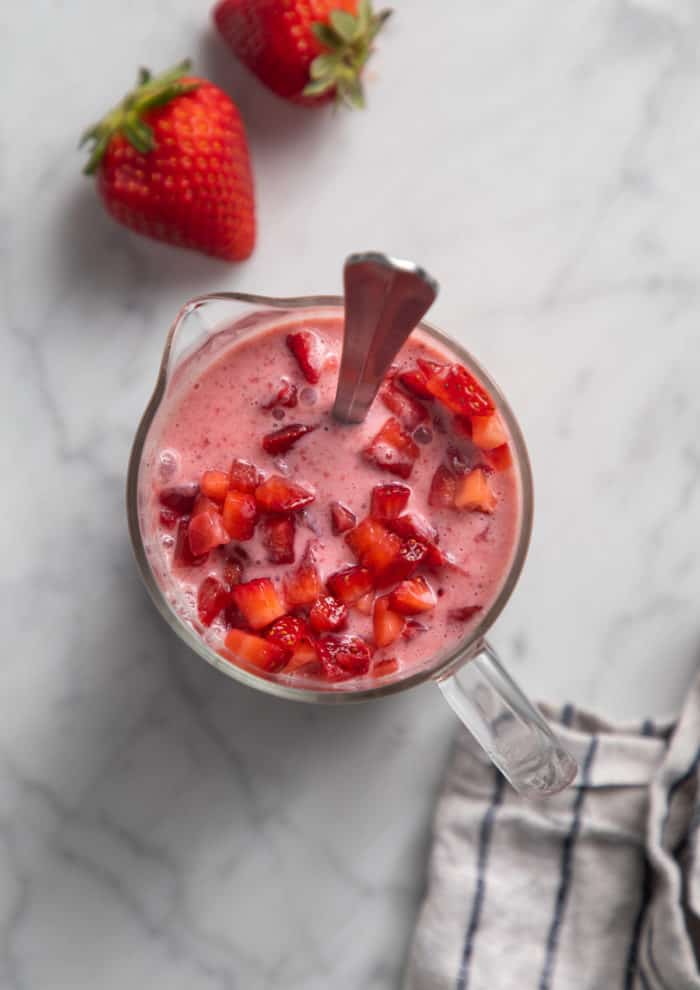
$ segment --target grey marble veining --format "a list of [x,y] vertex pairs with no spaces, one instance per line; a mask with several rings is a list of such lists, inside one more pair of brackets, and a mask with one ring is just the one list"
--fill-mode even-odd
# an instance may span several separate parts
[[[138,580],[127,543],[122,487],[131,437],[153,382],[164,332],[185,297],[220,288],[284,294],[340,290],[340,262],[349,251],[375,247],[418,259],[441,279],[433,320],[460,338],[485,362],[510,397],[530,443],[537,488],[536,528],[524,576],[492,639],[532,695],[587,704],[612,717],[640,718],[676,710],[700,657],[700,275],[697,234],[700,163],[700,9],[694,0],[508,0],[495,4],[400,2],[373,66],[366,114],[313,113],[283,105],[242,74],[209,30],[205,8],[185,1],[30,0],[1,12],[3,111],[0,130],[0,314],[4,352],[0,373],[4,638],[0,732],[0,988],[25,990],[139,987],[382,990],[396,987],[421,891],[431,810],[454,731],[453,717],[430,687],[372,705],[333,711],[276,702],[227,682],[187,653],[154,612]],[[261,237],[254,258],[237,268],[144,241],[118,228],[102,213],[74,148],[80,131],[130,85],[139,63],[161,68],[190,53],[200,71],[231,91],[247,121],[256,175]]]

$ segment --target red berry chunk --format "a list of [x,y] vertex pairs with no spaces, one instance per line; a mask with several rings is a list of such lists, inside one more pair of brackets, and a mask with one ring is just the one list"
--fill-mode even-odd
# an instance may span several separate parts
[[325,352],[322,342],[315,332],[307,330],[287,334],[286,342],[289,349],[295,357],[306,380],[312,384],[317,384],[320,378],[325,356]]
[[273,583],[269,578],[261,578],[237,585],[232,590],[233,599],[250,627],[255,630],[264,628],[286,613],[286,609],[280,599]]
[[366,643],[358,637],[350,635],[326,635],[318,641],[318,653],[326,676],[331,680],[341,680],[349,677],[362,675],[368,673],[370,662],[370,651]]
[[473,618],[478,613],[483,610],[481,605],[469,605],[459,608],[450,610],[448,613],[448,618],[453,620],[466,622]]
[[373,580],[370,571],[363,567],[351,566],[330,575],[326,581],[328,588],[339,601],[346,605],[354,604],[373,589]]
[[179,516],[175,511],[167,508],[161,508],[159,515],[159,521],[162,527],[169,530],[173,529],[177,523]]
[[427,549],[425,545],[409,537],[409,539],[402,542],[398,555],[392,563],[376,580],[384,586],[402,580],[411,576],[426,557]]
[[379,396],[386,407],[397,416],[409,431],[413,431],[428,415],[426,409],[415,399],[396,387],[392,382],[383,384],[379,392]]
[[275,455],[288,451],[301,438],[316,429],[316,426],[312,426],[300,424],[290,424],[263,436],[262,447],[270,454]]
[[414,513],[407,513],[391,520],[389,526],[393,532],[406,539],[411,538],[425,544],[438,543],[439,537],[436,528],[422,516]]
[[471,421],[473,442],[480,448],[486,450],[493,450],[507,443],[508,437],[498,414],[496,412],[485,416],[474,416]]
[[389,598],[391,609],[403,615],[413,615],[433,609],[438,601],[432,588],[423,577],[418,576],[412,579],[402,581],[392,593]]
[[388,658],[374,664],[372,670],[373,676],[379,678],[389,676],[394,673],[399,669],[398,661],[394,658]]
[[262,483],[263,479],[261,474],[253,464],[243,459],[234,459],[231,466],[229,482],[231,488],[248,494],[253,494],[258,486]]
[[333,502],[330,507],[331,515],[332,527],[334,534],[338,535],[351,529],[356,525],[356,516],[350,509],[340,502]]
[[447,367],[445,364],[422,358],[418,358],[417,363],[419,370],[425,375],[426,379],[430,379],[433,375]]
[[406,622],[406,626],[403,632],[402,636],[405,640],[409,641],[428,630],[428,626],[417,620],[411,619]]
[[257,506],[254,496],[231,488],[226,497],[223,509],[223,522],[231,540],[246,541],[252,539],[257,519]]
[[414,395],[421,399],[432,400],[433,397],[427,387],[428,376],[424,371],[419,368],[415,368],[404,371],[398,374],[398,380],[405,389]]
[[223,580],[224,586],[230,591],[236,585],[242,582],[242,567],[241,562],[235,561],[227,561],[224,566],[223,575]]
[[209,626],[229,601],[229,593],[215,576],[207,576],[198,588],[197,606],[199,619],[205,626]]
[[288,657],[292,656],[296,647],[301,640],[308,635],[308,627],[305,621],[299,617],[287,615],[277,620],[266,634],[266,639],[274,643],[282,649]]
[[268,562],[276,564],[292,563],[294,559],[294,545],[295,525],[294,518],[287,516],[268,516],[263,519],[262,534],[262,542],[266,549]]
[[314,604],[309,613],[309,623],[316,632],[330,632],[339,630],[347,624],[348,616],[348,611],[346,606],[331,596],[321,596]]
[[429,505],[438,508],[444,508],[453,507],[456,490],[457,480],[453,473],[444,465],[440,465],[437,469],[432,479],[428,499]]
[[225,645],[227,650],[239,661],[247,662],[269,673],[278,670],[283,666],[287,656],[284,650],[275,643],[239,629],[232,629],[226,634]]
[[513,461],[511,451],[509,445],[504,445],[488,452],[487,457],[490,466],[496,471],[505,471],[511,466]]
[[227,493],[229,489],[229,476],[226,472],[216,471],[205,471],[201,479],[200,486],[203,495],[220,504],[224,502]]
[[399,516],[408,503],[410,496],[410,489],[406,486],[399,483],[391,483],[376,486],[372,489],[370,514],[373,518],[383,521],[392,520]]
[[296,672],[302,673],[306,675],[320,673],[321,671],[319,660],[317,647],[310,637],[304,637],[298,642],[290,659],[284,668],[284,674],[290,674]]
[[487,474],[483,467],[477,467],[458,482],[454,500],[455,507],[459,509],[465,509],[469,511],[478,511],[489,514],[494,511],[497,503],[497,498],[491,487]]
[[255,490],[255,498],[259,509],[263,512],[290,513],[314,501],[315,496],[306,489],[278,475],[273,475]]
[[380,577],[398,559],[401,549],[401,541],[396,535],[390,532],[379,522],[370,518],[365,518],[357,527],[346,534],[345,538],[346,542],[361,564],[372,572],[376,577]]
[[461,364],[452,364],[438,370],[428,379],[427,388],[440,402],[453,412],[459,415],[483,415],[491,412],[494,408],[493,403],[487,393],[476,379]]
[[380,648],[390,645],[400,637],[406,624],[403,616],[391,610],[389,596],[377,597],[374,604],[373,619],[373,632],[376,645]]
[[286,378],[281,378],[280,384],[272,398],[268,402],[263,404],[263,408],[267,410],[271,409],[276,406],[281,406],[287,408],[295,408],[298,402],[297,387]]
[[354,607],[362,614],[368,616],[372,614],[373,610],[374,596],[374,592],[372,591],[363,596],[354,603]]
[[193,517],[201,513],[218,514],[221,512],[221,507],[215,502],[200,492],[197,496],[194,503],[193,508],[191,513]]
[[191,514],[194,503],[199,491],[199,487],[197,483],[191,483],[162,489],[159,494],[159,500],[160,504],[170,509],[179,515]]
[[299,566],[294,572],[284,577],[284,592],[287,603],[290,608],[311,606],[322,592],[322,584],[315,561],[311,545],[309,545],[306,550]]
[[191,552],[194,557],[202,556],[217,547],[229,542],[229,535],[218,512],[203,511],[191,517],[188,529],[188,539]]
[[414,463],[420,453],[417,445],[408,434],[404,432],[398,420],[392,417],[387,420],[379,432],[363,451],[364,458],[378,467],[405,479],[410,476]]
[[179,519],[177,528],[173,558],[174,565],[187,566],[200,566],[207,560],[208,553],[197,556],[193,555],[190,546],[188,534],[189,526],[191,520],[189,516],[184,516]]

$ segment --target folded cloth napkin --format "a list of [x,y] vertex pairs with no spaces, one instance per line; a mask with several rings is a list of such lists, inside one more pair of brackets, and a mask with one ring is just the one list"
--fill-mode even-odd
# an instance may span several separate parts
[[426,897],[417,922],[404,987],[409,990],[700,990],[700,677],[690,689],[678,723],[613,726],[568,706],[560,710],[542,708],[562,740],[578,757],[580,770],[573,787],[551,798],[533,802],[519,798],[483,756],[467,732],[461,733],[436,814]]

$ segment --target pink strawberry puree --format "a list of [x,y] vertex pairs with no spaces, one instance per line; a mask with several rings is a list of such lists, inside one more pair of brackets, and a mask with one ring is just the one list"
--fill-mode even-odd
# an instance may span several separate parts
[[[421,514],[439,530],[439,548],[450,553],[459,567],[443,567],[435,573],[421,570],[439,597],[434,610],[413,617],[427,628],[410,639],[402,638],[373,654],[373,663],[395,657],[401,675],[454,648],[478,620],[478,615],[466,622],[449,617],[449,611],[476,604],[486,610],[499,592],[512,560],[519,522],[520,502],[518,481],[512,467],[494,471],[488,478],[498,501],[493,514],[429,506],[428,497],[432,476],[445,458],[448,445],[456,445],[471,464],[489,462],[466,438],[452,434],[451,417],[435,400],[425,403],[432,440],[422,445],[410,477],[405,481],[367,462],[360,454],[392,414],[378,397],[362,425],[342,426],[331,417],[342,341],[342,322],[336,317],[323,316],[303,323],[297,318],[236,342],[227,331],[211,339],[180,366],[153,423],[141,468],[142,531],[152,569],[167,599],[185,623],[189,624],[215,649],[221,651],[227,630],[223,613],[206,629],[197,618],[197,590],[206,575],[222,576],[224,553],[213,551],[204,565],[172,567],[174,531],[160,526],[159,494],[164,487],[198,481],[205,470],[228,471],[234,456],[254,463],[265,476],[282,474],[315,492],[316,501],[297,517],[294,564],[269,564],[258,527],[252,540],[242,544],[249,557],[242,580],[271,577],[281,593],[283,574],[295,570],[309,540],[314,540],[321,577],[357,562],[343,538],[332,533],[329,504],[339,500],[354,512],[358,522],[368,515],[373,486],[400,481],[412,489],[406,512]],[[285,343],[286,333],[303,328],[313,329],[322,339],[329,355],[319,385],[309,385]],[[262,449],[262,436],[291,422],[318,426],[285,454],[274,458]],[[432,340],[416,330],[396,359],[399,367],[414,365],[417,357],[443,362],[459,360],[448,352],[438,350]],[[282,413],[261,408],[277,391],[282,376],[298,386],[299,405]],[[345,633],[359,635],[372,645],[372,618],[352,607]],[[314,684],[308,676],[294,674],[289,677],[300,686]]]

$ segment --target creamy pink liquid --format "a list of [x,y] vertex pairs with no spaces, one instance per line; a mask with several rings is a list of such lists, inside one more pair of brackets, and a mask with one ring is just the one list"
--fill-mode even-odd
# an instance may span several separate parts
[[[331,417],[342,345],[342,320],[325,316],[311,320],[294,319],[237,342],[227,343],[226,333],[211,340],[178,368],[151,428],[141,468],[141,526],[151,566],[164,594],[183,621],[193,627],[216,651],[222,648],[226,630],[222,615],[207,629],[197,620],[197,589],[207,575],[222,576],[222,554],[213,551],[204,565],[195,567],[172,566],[174,534],[159,524],[159,493],[163,487],[198,480],[206,469],[228,471],[234,456],[253,462],[265,475],[282,474],[314,491],[317,499],[297,521],[294,565],[268,564],[258,531],[244,546],[250,557],[243,580],[270,576],[281,591],[283,574],[295,569],[309,539],[315,541],[321,577],[357,562],[341,536],[332,533],[329,506],[336,499],[351,508],[359,521],[368,515],[372,488],[381,483],[403,482],[413,491],[406,511],[423,515],[440,531],[440,548],[450,552],[461,567],[425,574],[439,597],[434,611],[414,617],[428,628],[410,640],[402,639],[374,653],[375,662],[391,657],[399,661],[399,676],[453,650],[479,619],[462,622],[448,617],[451,610],[478,604],[484,612],[497,596],[512,561],[520,517],[519,485],[513,466],[493,473],[489,481],[499,501],[493,514],[434,508],[427,503],[432,474],[444,460],[448,445],[457,446],[478,463],[481,457],[468,441],[451,433],[450,418],[435,401],[426,404],[433,441],[422,446],[410,477],[406,482],[368,463],[360,454],[392,413],[377,398],[362,425],[341,425]],[[318,385],[309,386],[284,341],[288,332],[303,328],[313,329],[323,340],[330,359]],[[263,435],[291,422],[318,426],[280,458],[273,458],[260,446]],[[417,356],[443,362],[459,360],[416,330],[395,361],[401,367],[415,364]],[[285,410],[281,419],[261,407],[274,395],[283,376],[298,385],[300,400],[296,408]],[[346,632],[363,637],[372,645],[372,619],[352,607]],[[295,684],[313,686],[308,677],[292,675]]]

